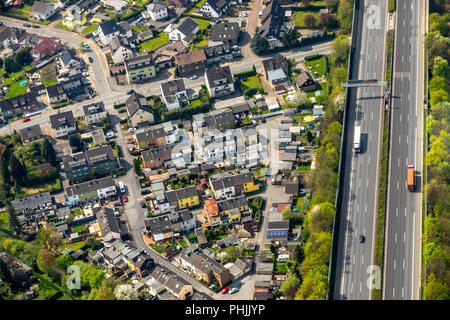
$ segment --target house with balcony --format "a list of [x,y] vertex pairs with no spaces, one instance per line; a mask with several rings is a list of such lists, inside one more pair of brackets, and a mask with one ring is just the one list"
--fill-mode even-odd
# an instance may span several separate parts
[[175,55],[175,61],[179,75],[183,77],[199,73],[203,73],[207,66],[207,61],[206,56],[204,50],[199,50],[195,51],[182,54]]
[[167,161],[168,161],[172,159],[172,151],[174,146],[172,145],[168,145],[166,146],[152,149],[148,150],[142,152],[142,156],[145,168],[150,169],[160,168],[165,167],[166,160]]
[[259,190],[259,185],[254,183],[254,177],[253,173],[242,173],[244,174],[230,175],[226,175],[221,177],[217,175],[209,177],[209,182],[214,194],[215,199],[220,199],[231,198],[242,194]]
[[134,133],[134,137],[139,149],[156,148],[162,147],[166,145],[166,132],[162,125],[156,125],[154,126],[148,127],[144,129]]
[[206,0],[202,6],[201,5],[200,11],[203,15],[214,18],[218,18],[225,14],[228,9],[232,6],[233,2],[234,1],[228,0]]
[[97,124],[101,124],[103,120],[107,118],[108,114],[105,109],[104,104],[101,100],[100,102],[94,103],[88,105],[84,105],[83,108],[84,115],[87,123],[89,125]]
[[51,2],[35,1],[33,4],[32,9],[32,13],[34,18],[40,20],[46,20],[56,13],[56,9],[54,4]]
[[56,114],[50,116],[51,129],[55,138],[61,138],[76,132],[76,127],[72,111],[68,111],[64,112],[60,112]]
[[121,167],[120,159],[115,156],[113,151],[111,145],[106,145],[99,147],[86,150],[86,151],[70,155],[64,159],[64,169],[68,180],[78,180],[87,177],[94,173],[105,174],[120,169]]
[[283,46],[283,44],[280,39],[281,39],[284,32],[285,10],[278,2],[278,0],[271,0],[271,2],[267,4],[264,10],[263,10],[260,22],[261,26],[260,25],[259,31],[260,35],[268,41],[269,45],[269,49]]
[[195,186],[192,186],[184,188],[178,189],[166,192],[166,197],[170,205],[171,209],[175,210],[184,209],[188,207],[193,207],[199,205],[200,203],[199,193]]
[[31,221],[39,221],[45,217],[50,211],[54,209],[55,202],[54,197],[50,195],[50,191],[38,194],[29,196],[11,201],[11,205],[19,218],[23,215],[24,220],[28,222]]
[[111,56],[115,64],[121,64],[127,59],[134,57],[134,53],[133,48],[132,48],[130,43],[126,37],[122,37],[119,35],[117,35],[113,37],[109,46],[111,50]]
[[206,85],[210,93],[211,98],[220,97],[231,94],[235,93],[234,79],[229,66],[213,68],[207,68],[205,71],[205,79]]
[[35,124],[37,125],[28,126],[24,128],[19,131],[21,136],[22,142],[24,145],[32,142],[40,140],[44,138],[41,128],[39,124]]
[[291,81],[289,75],[289,64],[287,60],[284,56],[279,56],[273,58],[267,59],[262,61],[262,70],[265,76],[267,81],[275,88],[280,87],[282,88],[279,90],[284,90],[291,85]]
[[69,205],[71,207],[86,203],[93,202],[97,202],[101,200],[111,199],[116,198],[117,194],[116,186],[114,182],[113,177],[109,176],[107,177],[98,179],[78,184],[73,185],[66,188],[67,202]]
[[178,24],[169,28],[168,30],[169,40],[173,42],[181,41],[183,45],[188,46],[192,41],[194,37],[199,31],[199,25],[196,21],[189,17],[187,17]]
[[39,60],[44,58],[51,57],[58,53],[61,48],[61,39],[54,37],[46,37],[42,39],[38,42],[38,43],[30,52],[31,56],[35,59]]
[[127,78],[129,83],[136,83],[145,81],[154,78],[156,75],[156,68],[154,62],[152,58],[152,54],[147,54],[145,55],[141,55],[134,57],[126,59],[124,61]]
[[164,20],[168,18],[169,14],[167,6],[163,3],[159,1],[156,1],[151,3],[146,6],[147,10],[148,13],[153,21],[160,21]]
[[187,95],[186,90],[183,79],[173,79],[175,80],[170,80],[166,82],[163,82],[160,84],[163,100],[166,104],[168,111],[178,109],[182,107],[182,101],[187,101]]
[[35,93],[31,92],[27,92],[23,94],[12,98],[0,100],[0,115],[5,119],[23,114],[26,112],[30,112],[37,111],[39,107],[38,99],[40,99]]
[[252,221],[252,211],[249,206],[245,195],[231,198],[225,200],[219,201],[217,203],[219,210],[219,214],[227,216],[229,223],[233,224],[238,223]]

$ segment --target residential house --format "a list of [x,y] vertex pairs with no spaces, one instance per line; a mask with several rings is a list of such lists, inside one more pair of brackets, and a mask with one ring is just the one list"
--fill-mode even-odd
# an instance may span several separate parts
[[144,167],[148,169],[160,168],[165,166],[164,163],[172,158],[172,155],[173,145],[169,145],[159,148],[152,149],[142,152],[142,156],[144,163]]
[[235,22],[225,23],[227,22],[223,23],[220,23],[216,24],[211,32],[211,41],[227,43],[235,44],[238,42],[240,31],[239,24]]
[[249,206],[245,195],[227,199],[222,201],[218,201],[217,203],[220,215],[227,217],[227,222],[231,223],[231,224],[243,222],[247,222],[252,220],[252,212]]
[[1,26],[0,27],[0,44],[2,44],[5,49],[11,47],[20,43],[25,40],[28,36],[27,32],[25,30],[17,28],[12,27],[8,27],[4,25],[3,25]]
[[156,76],[156,70],[154,62],[152,58],[152,54],[148,54],[146,55],[142,55],[131,58],[125,59],[124,61],[127,78],[129,83],[134,83],[148,80]]
[[168,10],[167,6],[163,3],[159,1],[155,1],[147,5],[147,11],[153,21],[158,21],[165,20],[168,16]]
[[163,243],[167,241],[173,241],[174,233],[172,227],[171,222],[168,215],[164,215],[145,220],[145,226],[146,234],[145,232],[146,239],[149,239],[148,243]]
[[56,114],[52,115],[50,115],[50,121],[52,130],[55,138],[60,138],[76,132],[76,128],[72,111],[68,111],[64,112],[60,112]]
[[193,246],[188,248],[184,248],[181,252],[175,259],[178,263],[182,265],[193,273],[197,277],[204,281],[207,285],[211,285],[216,281],[220,288],[228,284],[231,280],[231,276],[229,270],[227,269],[219,263],[205,255],[197,246]]
[[178,189],[166,192],[166,197],[170,205],[171,209],[175,210],[182,209],[199,205],[200,203],[199,193],[195,186],[192,186],[184,188]]
[[149,256],[144,254],[140,254],[142,255],[139,255],[135,263],[134,262],[134,267],[135,271],[140,278],[144,278],[148,275],[155,265],[154,260]]
[[109,116],[105,109],[104,104],[101,100],[100,102],[87,105],[83,105],[83,109],[87,124],[89,125],[102,123],[103,119],[105,119]]
[[121,37],[117,34],[112,40],[110,44],[111,52],[111,56],[115,64],[119,64],[123,63],[126,59],[131,59],[134,55],[134,53],[129,42],[128,41],[126,37]]
[[128,3],[122,0],[102,0],[103,5],[107,8],[109,8],[116,11],[116,12],[120,12],[124,11],[125,8],[126,10]]
[[183,79],[173,79],[175,80],[170,80],[166,82],[162,82],[160,86],[161,88],[163,100],[166,103],[168,111],[181,108],[182,104],[179,102],[187,99],[187,95],[186,90]]
[[205,126],[209,129],[230,129],[234,128],[235,124],[235,119],[232,112],[230,108],[220,108],[222,109],[215,110],[208,113],[204,114],[204,122]]
[[38,110],[39,106],[38,100],[36,95],[31,92],[27,92],[27,93],[11,98],[0,100],[0,114],[4,119],[22,114],[26,112],[32,112]]
[[103,242],[107,242],[109,243],[115,240],[120,238],[121,233],[118,221],[113,208],[105,207],[94,207],[93,212],[96,216],[100,229],[100,236]]
[[135,132],[134,137],[135,135],[135,140],[140,150],[141,149],[146,149],[150,147],[154,147],[158,148],[166,145],[166,132],[162,125],[156,125],[145,129],[140,132]]
[[46,38],[41,38],[41,39],[37,45],[30,51],[31,56],[35,59],[39,60],[45,58],[54,56],[60,50],[61,46],[61,41],[60,39],[55,37],[49,37],[51,38],[44,37]]
[[68,80],[61,81],[60,84],[62,85],[68,99],[70,100],[74,100],[79,98],[88,94],[80,72],[78,72],[73,76],[69,76]]
[[41,128],[39,124],[35,124],[37,125],[28,126],[20,130],[20,134],[22,141],[23,144],[26,144],[35,141],[43,139],[44,137],[42,133]]
[[120,159],[114,155],[111,145],[106,145],[73,154],[64,159],[64,170],[66,173],[67,180],[78,180],[96,173],[101,174],[105,174],[109,172],[115,171],[121,168]]
[[66,69],[74,69],[81,68],[81,62],[76,53],[71,49],[65,49],[61,54],[60,59],[62,66]]
[[285,13],[285,9],[278,3],[278,0],[272,0],[265,8],[262,13],[261,20],[261,26],[259,30],[260,35],[268,41],[270,50],[276,47],[282,47],[283,45],[281,41],[282,35],[284,28]]
[[55,14],[56,10],[56,9],[53,3],[51,2],[35,1],[33,4],[32,9],[32,13],[35,19],[44,20],[46,20],[54,14]]
[[204,50],[195,51],[177,55],[175,58],[177,69],[180,76],[184,77],[193,74],[202,72],[206,69],[207,65],[207,61],[206,56]]
[[148,105],[147,100],[145,96],[135,92],[133,92],[127,99],[125,102],[128,117],[131,122],[133,126],[137,127],[146,125],[150,124],[154,122],[154,117],[151,109]]
[[64,25],[72,29],[78,26],[82,26],[86,24],[87,20],[86,16],[87,12],[77,4],[76,4],[69,6],[66,11],[66,15],[62,21]]
[[167,5],[172,5],[179,8],[183,7],[187,7],[190,2],[190,0],[167,0]]
[[226,67],[210,68],[205,69],[205,81],[208,89],[210,93],[211,98],[219,97],[231,94],[235,92],[234,79],[229,66],[224,66]]
[[58,83],[47,87],[46,90],[47,95],[48,99],[51,104],[57,104],[62,102],[63,101],[67,100],[67,96],[65,91],[61,83]]
[[35,95],[35,96],[39,96],[45,94],[46,94],[46,89],[45,85],[41,83],[42,84],[31,83],[33,84],[28,85],[28,91]]
[[211,64],[216,63],[225,62],[229,60],[232,60],[234,56],[231,44],[227,43],[223,43],[225,44],[221,44],[213,46],[205,47],[203,50],[205,54],[207,60],[207,64]]
[[307,91],[314,90],[316,87],[316,83],[314,79],[310,73],[308,71],[302,70],[300,74],[296,77],[295,81],[297,86],[299,90],[303,91]]
[[242,173],[244,174],[231,175],[223,177],[212,176],[208,178],[213,192],[216,199],[221,199],[230,198],[245,193],[254,191],[259,190],[259,185],[254,183],[254,178],[252,173]]
[[199,31],[199,25],[196,21],[189,17],[187,17],[177,25],[171,28],[169,34],[169,38],[171,42],[175,42],[180,41],[186,46],[190,44],[194,37]]
[[[163,292],[163,290],[167,290],[170,294],[180,300],[188,300],[194,293],[193,286],[180,277],[179,277],[170,271],[164,269],[158,265],[157,265],[153,271],[150,277],[151,277],[149,281],[151,294],[158,295],[161,299],[161,295]],[[158,288],[155,292],[153,288]]]
[[274,242],[278,241],[284,244],[287,244],[289,228],[289,220],[283,220],[280,212],[277,212],[277,208],[273,207],[269,212],[267,230],[267,240]]
[[268,82],[272,84],[273,87],[280,85],[284,87],[287,87],[291,85],[291,82],[289,76],[289,64],[285,56],[278,56],[273,58],[267,59],[262,61],[262,70]]
[[15,288],[19,287],[23,288],[27,288],[31,283],[31,278],[33,274],[33,269],[24,263],[17,259],[8,251],[0,252],[0,259],[5,265],[8,271],[11,278],[11,283]]
[[203,14],[203,15],[215,18],[218,18],[225,14],[227,10],[231,7],[233,1],[229,0],[206,0],[202,6],[201,6],[200,10]]
[[116,186],[114,182],[113,177],[109,176],[104,178],[103,178],[78,184],[70,186],[66,188],[66,192],[68,199],[67,203],[72,207],[76,205],[81,204],[88,202],[94,202],[107,199],[116,197],[117,193]]
[[121,30],[115,20],[110,20],[100,24],[97,30],[97,33],[101,42],[106,45],[110,44],[113,38],[121,33]]
[[23,216],[28,221],[34,221],[42,219],[49,212],[54,209],[54,197],[50,195],[50,192],[42,192],[44,193],[37,194],[11,201],[11,204],[18,217]]
[[202,227],[216,227],[222,224],[222,220],[219,212],[219,208],[217,202],[213,199],[211,198],[204,201],[204,209],[202,210],[202,214],[200,217],[200,222],[202,222]]
[[294,196],[298,196],[299,194],[299,182],[297,181],[295,182],[287,182],[285,186],[285,193],[287,194],[291,194]]

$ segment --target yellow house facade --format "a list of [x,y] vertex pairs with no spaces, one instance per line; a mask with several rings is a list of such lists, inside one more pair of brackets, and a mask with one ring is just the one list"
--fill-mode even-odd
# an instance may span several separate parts
[[166,193],[166,197],[171,206],[177,206],[181,209],[184,209],[188,207],[192,207],[200,204],[199,194],[195,186],[190,186],[192,187],[188,187],[167,192]]
[[198,195],[193,197],[178,200],[179,207],[182,209],[189,207],[192,207],[200,204],[199,198]]
[[247,192],[251,192],[259,190],[259,184],[255,184],[254,181],[250,181],[252,182],[245,183],[244,186],[244,190],[247,194]]

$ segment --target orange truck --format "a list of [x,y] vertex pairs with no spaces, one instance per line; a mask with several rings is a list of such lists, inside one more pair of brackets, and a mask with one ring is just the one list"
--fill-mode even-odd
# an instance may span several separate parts
[[413,192],[414,190],[414,165],[408,165],[408,191]]

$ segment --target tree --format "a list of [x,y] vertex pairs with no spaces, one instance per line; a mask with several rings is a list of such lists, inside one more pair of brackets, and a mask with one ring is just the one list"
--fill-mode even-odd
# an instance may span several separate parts
[[114,292],[113,292],[112,288],[103,286],[93,291],[95,292],[95,296],[93,300],[115,300]]
[[124,284],[116,287],[114,291],[114,295],[117,301],[118,300],[138,300],[139,298],[137,291],[134,289],[132,285],[128,284]]
[[297,45],[298,43],[299,34],[298,33],[295,29],[292,29],[285,33],[284,34],[281,40],[284,46],[287,47],[293,47]]
[[431,274],[428,278],[425,286],[423,299],[426,300],[449,300],[450,298],[450,291],[448,287],[444,284],[437,281],[435,275]]
[[39,242],[41,249],[47,250],[52,252],[57,253],[59,248],[61,245],[61,238],[59,234],[56,230],[57,229],[51,229],[43,228],[39,230],[39,232],[37,238]]
[[337,11],[337,19],[341,28],[346,29],[350,29],[352,25],[353,15],[352,16],[353,8],[353,2],[350,0],[339,0],[339,5]]
[[133,161],[133,166],[134,170],[137,175],[142,175],[142,169],[137,158],[134,158]]
[[78,152],[83,150],[84,145],[81,138],[79,134],[74,134],[69,136],[69,143],[72,148],[73,148],[73,152]]
[[56,263],[54,254],[47,250],[43,249],[42,248],[39,252],[37,260],[37,265],[40,270],[45,273],[49,275],[51,275],[55,273],[55,271]]
[[327,287],[328,283],[327,281],[327,277],[320,273],[317,272],[303,279],[303,281],[298,293],[295,297],[296,300],[325,300],[327,291]]
[[325,0],[326,6],[326,8],[332,11],[336,11],[338,7],[339,1],[340,0]]
[[239,247],[235,246],[229,246],[224,249],[223,248],[223,252],[225,252],[231,261],[235,261],[240,255],[240,251]]
[[30,52],[32,48],[30,47],[26,47],[21,49],[16,53],[14,58],[16,63],[19,67],[22,67],[28,65],[32,62],[32,58],[30,54]]
[[266,52],[269,48],[269,44],[267,40],[260,35],[259,30],[257,27],[250,43],[250,46],[252,50],[256,55],[260,55]]
[[56,166],[56,154],[54,149],[48,139],[44,139],[41,145],[40,152],[42,160],[43,159],[53,166]]
[[3,58],[4,70],[8,73],[10,73],[15,72],[20,70],[20,68],[13,58],[9,57],[4,59]]
[[11,176],[15,182],[22,186],[25,184],[26,179],[27,171],[22,162],[18,160],[14,153],[12,153],[10,159],[10,170]]
[[97,240],[93,237],[88,237],[86,240],[86,246],[92,249],[93,250],[98,250],[102,248],[104,246],[102,242],[98,240]]
[[337,23],[333,15],[329,14],[321,14],[319,18],[320,23],[319,21],[320,26],[325,27],[335,27]]
[[301,0],[303,6],[305,6],[305,7],[309,5],[310,1],[311,0]]
[[314,16],[309,14],[304,17],[304,24],[309,27],[313,27],[315,24],[317,20]]
[[73,262],[72,257],[68,254],[63,254],[56,258],[55,262],[58,267],[63,270],[67,270],[67,269]]
[[333,51],[332,55],[335,62],[336,63],[340,63],[346,66],[347,61],[349,52],[350,44],[348,38],[343,35],[340,35],[334,40],[332,45],[333,49]]
[[7,156],[6,152],[3,152],[0,156],[0,161],[1,177],[3,178],[3,182],[7,185],[10,185],[11,183],[10,178],[10,174],[8,166],[7,157]]
[[438,56],[434,58],[433,69],[433,76],[440,76],[446,79],[449,79],[450,77],[450,68],[448,64],[448,61],[443,58],[439,56]]
[[283,294],[283,296],[287,299],[292,299],[294,298],[297,291],[300,286],[300,279],[298,278],[294,275],[289,275],[286,279],[282,284],[280,288],[280,290]]
[[21,232],[21,226],[18,220],[17,216],[13,207],[9,201],[7,203],[7,210],[8,216],[9,228],[12,233],[16,235],[19,235]]
[[443,89],[441,89],[434,91],[430,91],[430,106],[432,107],[439,103],[446,102],[450,101],[449,100],[449,96],[447,91]]

